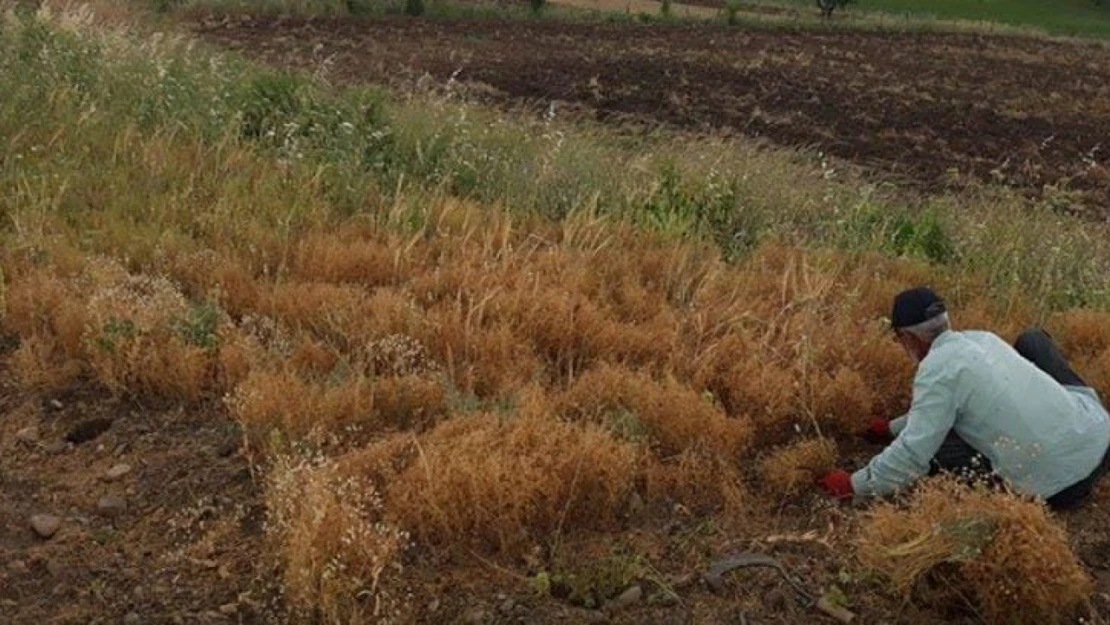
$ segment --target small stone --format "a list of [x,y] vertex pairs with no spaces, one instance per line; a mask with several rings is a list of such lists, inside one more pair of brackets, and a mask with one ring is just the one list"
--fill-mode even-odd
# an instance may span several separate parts
[[61,519],[57,516],[46,514],[35,514],[30,517],[30,523],[31,527],[36,534],[42,538],[47,539],[51,538],[58,530],[61,524]]
[[229,616],[236,614],[238,611],[238,604],[233,602],[219,606],[219,612],[224,615]]
[[123,619],[124,625],[137,625],[141,623],[141,619],[139,615],[134,612],[129,612]]
[[107,470],[103,477],[104,480],[110,482],[115,481],[119,479],[130,472],[131,472],[132,468],[129,464],[121,463],[113,466]]
[[480,625],[486,621],[486,612],[480,608],[471,608],[463,613],[462,621],[468,625]]
[[633,585],[611,602],[609,607],[614,610],[619,610],[627,608],[639,602],[642,598],[643,593],[642,588],[638,585]]
[[140,585],[136,585],[132,591],[132,595],[137,599],[141,599],[145,596],[146,592],[145,586]]
[[127,504],[125,499],[117,495],[107,495],[100,498],[96,505],[98,513],[106,517],[115,517],[120,515],[126,511]]
[[39,439],[39,432],[37,426],[32,425],[21,429],[15,433],[15,438],[17,442],[27,445],[34,445]]
[[49,401],[50,406],[56,410],[60,410],[64,408],[64,406],[62,402],[56,399],[53,399]]
[[60,440],[56,440],[45,445],[44,451],[52,455],[58,455],[65,452],[67,449],[67,445],[65,441]]
[[673,592],[666,590],[662,590],[651,594],[648,598],[648,603],[653,606],[672,607],[680,602],[680,598]]
[[687,573],[685,574],[679,575],[672,577],[668,580],[668,585],[675,590],[683,589],[691,586],[698,581],[698,577],[692,573]]
[[511,613],[516,605],[515,601],[510,598],[505,598],[500,607],[501,612],[506,614]]
[[637,492],[632,492],[628,501],[628,510],[629,514],[634,516],[640,514],[644,509],[645,505],[641,496]]
[[440,606],[440,602],[439,599],[434,599],[427,605],[427,612],[437,612]]

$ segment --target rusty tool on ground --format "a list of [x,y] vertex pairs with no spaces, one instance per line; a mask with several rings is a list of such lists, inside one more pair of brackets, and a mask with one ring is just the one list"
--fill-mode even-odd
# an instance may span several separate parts
[[764,554],[745,552],[716,561],[702,577],[714,592],[721,592],[724,588],[723,575],[738,568],[753,567],[762,567],[775,569],[797,594],[800,605],[805,608],[814,608],[843,623],[851,623],[855,617],[854,613],[834,604],[826,598],[815,599],[798,579],[792,576],[778,560]]

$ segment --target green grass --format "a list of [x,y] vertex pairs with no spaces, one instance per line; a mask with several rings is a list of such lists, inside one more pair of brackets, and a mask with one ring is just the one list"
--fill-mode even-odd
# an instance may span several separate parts
[[248,246],[259,231],[285,236],[355,215],[412,224],[421,220],[421,198],[444,193],[538,218],[558,220],[582,211],[632,221],[672,238],[703,238],[718,245],[727,257],[740,257],[768,238],[801,245],[919,257],[986,278],[1002,292],[1017,288],[1050,307],[1110,304],[1110,238],[1104,228],[1061,216],[996,189],[908,200],[896,190],[864,184],[836,165],[807,154],[756,148],[744,142],[667,136],[631,137],[601,127],[504,114],[439,95],[417,93],[403,98],[368,87],[333,92],[298,74],[268,69],[190,48],[188,41],[99,34],[72,17],[66,30],[30,16],[7,22],[0,32],[0,82],[6,87],[0,113],[0,245],[34,247],[61,236],[78,242],[86,250],[128,258],[138,266],[157,259],[167,244],[195,247]]
[[[255,0],[145,0],[146,6],[156,13],[187,13],[194,12],[228,14],[274,14],[320,16],[340,16],[357,18],[408,15],[412,16],[413,0],[269,0],[262,2]],[[424,2],[420,16],[424,18],[449,19],[477,19],[486,18],[509,19],[534,19],[540,16],[549,17],[554,16],[569,17],[568,10],[562,7],[546,7],[540,12],[524,2],[507,4],[480,4],[455,0],[432,0]]]
[[[1090,0],[855,0],[848,8],[848,12],[875,11],[920,18],[990,22],[1012,26],[1036,28],[1057,35],[1110,37],[1110,3],[1104,1],[1100,7]],[[791,4],[811,8],[815,7],[812,0],[790,0]]]

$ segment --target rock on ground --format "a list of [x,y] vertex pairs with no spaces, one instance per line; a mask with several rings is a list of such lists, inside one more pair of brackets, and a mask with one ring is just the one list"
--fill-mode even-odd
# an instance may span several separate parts
[[36,534],[42,538],[47,539],[51,538],[58,530],[61,524],[61,519],[55,515],[45,514],[35,514],[30,517],[30,523],[31,527]]

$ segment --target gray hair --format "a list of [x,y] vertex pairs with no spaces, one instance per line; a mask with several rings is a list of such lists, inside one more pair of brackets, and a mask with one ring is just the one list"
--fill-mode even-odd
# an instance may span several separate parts
[[913,326],[905,327],[900,329],[914,335],[926,342],[931,343],[942,334],[950,329],[948,313],[946,312]]

